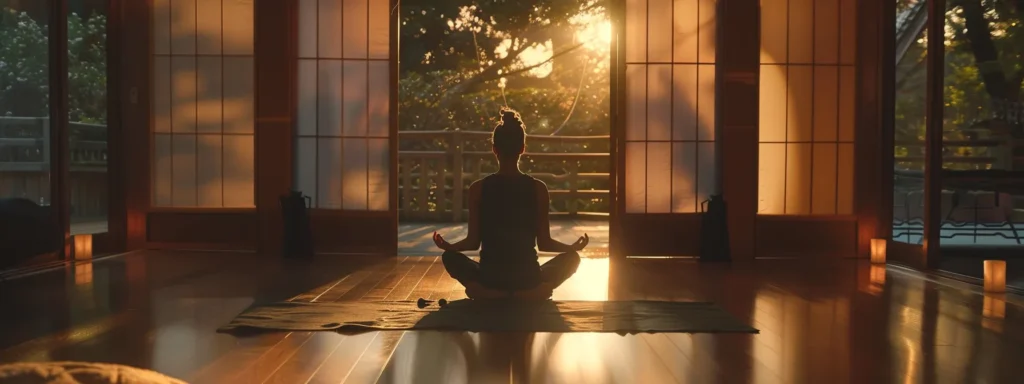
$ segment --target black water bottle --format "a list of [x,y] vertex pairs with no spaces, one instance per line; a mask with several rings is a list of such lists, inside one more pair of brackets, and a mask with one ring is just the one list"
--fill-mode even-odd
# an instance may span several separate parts
[[731,261],[727,221],[727,207],[725,202],[721,195],[711,195],[708,200],[701,203],[702,213],[702,223],[700,245],[700,261]]
[[310,221],[308,212],[310,197],[304,195],[299,191],[294,191],[280,197],[282,211],[284,239],[283,246],[283,257],[288,258],[309,259],[313,258],[313,248]]

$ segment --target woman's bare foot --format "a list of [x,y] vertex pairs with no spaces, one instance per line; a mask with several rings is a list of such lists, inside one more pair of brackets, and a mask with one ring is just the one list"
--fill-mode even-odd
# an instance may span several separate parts
[[506,293],[488,288],[479,284],[471,284],[466,287],[466,293],[468,298],[476,300],[481,300],[498,299],[507,297]]
[[521,300],[545,300],[550,299],[553,293],[553,289],[546,284],[542,284],[527,290],[519,291],[515,292],[514,297]]

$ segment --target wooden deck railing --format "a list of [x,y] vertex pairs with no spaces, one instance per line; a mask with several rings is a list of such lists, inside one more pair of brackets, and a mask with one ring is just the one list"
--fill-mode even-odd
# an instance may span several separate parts
[[[445,131],[404,131],[399,133],[400,144],[399,159],[399,187],[400,211],[403,217],[413,219],[465,221],[469,212],[466,207],[469,184],[498,169],[489,145],[490,132],[449,130]],[[552,201],[552,214],[574,215],[606,216],[610,207],[609,136],[532,136],[527,137],[528,149],[521,162],[522,169],[548,184]]]

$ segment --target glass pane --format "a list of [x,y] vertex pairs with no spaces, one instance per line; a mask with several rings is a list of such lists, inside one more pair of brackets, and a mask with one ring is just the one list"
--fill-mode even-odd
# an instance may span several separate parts
[[319,88],[317,93],[318,129],[317,134],[321,136],[341,136],[342,100],[342,62],[337,60],[320,60],[317,83]]
[[[317,13],[318,17],[316,23],[318,27],[317,44],[319,48],[319,58],[342,58],[342,0],[319,0]],[[299,25],[315,22],[311,19],[300,19]]]
[[340,138],[320,138],[316,140],[318,145],[317,154],[317,184],[318,208],[341,208],[342,204],[342,169],[341,148],[342,144]]
[[697,208],[698,166],[697,151],[695,142],[677,142],[673,144],[672,163],[672,212],[677,213],[695,213]]
[[197,167],[198,189],[198,206],[218,208],[223,206],[224,191],[222,174],[223,170],[222,135],[203,134],[198,136],[198,162]]
[[68,146],[70,165],[68,176],[71,234],[100,233],[107,232],[107,219],[109,211],[107,88],[107,39],[106,32],[108,8],[107,2],[96,1],[80,4],[70,9],[67,18],[67,38],[69,87],[67,91],[69,128]]
[[343,136],[366,136],[368,132],[367,117],[368,88],[367,73],[367,61],[344,61],[343,96]]
[[343,19],[342,23],[343,31],[343,58],[366,59],[368,52],[368,7],[367,0],[343,0]]
[[390,157],[389,140],[385,139],[369,139],[368,160],[368,181],[369,205],[368,209],[375,211],[387,211],[390,203]]
[[[1024,170],[1024,67],[1021,39],[1024,35],[1023,10],[1018,2],[971,1],[967,2],[948,2],[945,21],[944,68],[942,139],[942,213],[940,243],[944,246],[1013,246],[1024,250],[1024,204],[1024,195],[1018,187]],[[980,260],[960,260],[960,264],[969,263],[980,267]]]
[[[893,229],[892,241],[921,245],[924,230],[923,211],[923,170],[925,123],[926,75],[925,60],[927,56],[926,37],[927,3],[919,0],[897,0],[897,12],[895,44],[897,48],[895,76],[894,168],[893,213],[892,223]],[[844,124],[847,117],[852,117],[852,104],[843,102],[840,107],[840,137],[853,136],[852,124]],[[854,85],[852,73],[841,71],[840,89]],[[844,0],[844,5],[850,1]]]
[[386,59],[390,57],[391,11],[391,1],[387,0],[369,0],[369,40],[368,44],[369,53],[368,57],[372,59]]
[[297,137],[295,168],[295,189],[311,197],[311,205],[314,207],[319,207],[317,183],[318,183],[317,171],[318,169],[317,156],[317,139],[312,137]]
[[671,140],[672,102],[672,65],[664,64],[648,65],[647,106],[647,140],[659,140],[664,141]]
[[697,65],[685,64],[673,66],[673,93],[672,97],[673,107],[673,140],[697,140],[697,110],[698,104]]
[[626,21],[625,19],[626,59],[627,62],[647,62],[647,0],[626,0]]
[[838,148],[837,144],[827,143],[817,143],[813,145],[812,179],[811,204],[811,210],[813,214],[835,214],[836,210],[837,192],[837,175],[838,171],[837,154]]
[[646,213],[647,183],[646,179],[647,165],[646,143],[642,142],[627,142],[625,150],[625,180],[626,184],[625,189],[625,208],[627,213]]
[[648,53],[647,62],[658,63],[665,63],[669,62],[673,59],[672,42],[673,35],[672,30],[673,15],[671,11],[672,7],[672,0],[647,0],[649,9],[657,10],[653,12],[648,12],[648,28],[647,35]]
[[647,196],[647,213],[667,213],[671,212],[672,197],[672,148],[671,143],[665,142],[650,142],[647,148],[646,182]]
[[343,157],[342,163],[343,167],[342,183],[343,191],[343,209],[354,210],[366,210],[368,205],[368,156],[367,139],[358,138],[360,139],[347,138],[343,140],[343,147],[342,151]]
[[698,12],[693,12],[698,0],[675,0],[673,8],[674,19],[673,38],[674,49],[673,60],[678,63],[697,63],[699,38],[698,33]]
[[646,135],[647,125],[646,118],[647,114],[646,83],[646,65],[627,65],[626,70],[626,78],[627,88],[626,93],[627,113],[626,140],[646,140]]

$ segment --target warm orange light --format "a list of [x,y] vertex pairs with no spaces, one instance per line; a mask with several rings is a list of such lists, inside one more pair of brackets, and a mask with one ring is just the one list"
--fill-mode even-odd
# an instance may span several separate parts
[[871,239],[870,248],[871,255],[870,256],[871,262],[877,264],[883,264],[886,262],[887,252],[887,239],[875,238]]
[[986,295],[983,301],[983,316],[987,318],[1000,319],[1005,318],[1005,309],[1006,303],[1003,299]]
[[1005,282],[1005,276],[1006,262],[1003,260],[984,260],[984,291],[992,293],[1003,293],[1006,291]]
[[74,251],[73,255],[75,260],[92,259],[93,255],[92,236],[89,234],[73,235]]
[[93,283],[93,265],[90,263],[82,263],[74,266],[74,277],[76,285],[85,285]]

